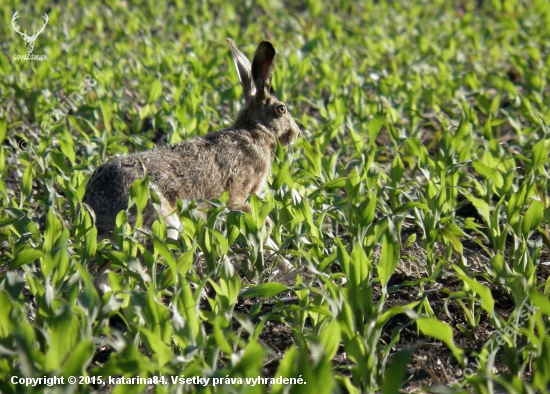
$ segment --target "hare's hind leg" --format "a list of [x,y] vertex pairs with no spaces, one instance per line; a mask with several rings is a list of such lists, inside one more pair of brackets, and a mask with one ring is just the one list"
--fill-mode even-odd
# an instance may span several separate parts
[[264,253],[271,251],[275,255],[277,260],[278,276],[288,275],[294,271],[294,267],[292,263],[291,263],[279,253],[279,248],[277,244],[273,240],[271,237],[272,227],[273,229],[273,222],[268,216],[265,224],[266,230],[266,234],[265,238],[264,247],[267,246],[269,250],[264,250]]
[[175,210],[165,204],[161,205],[161,209],[160,213],[164,221],[166,228],[166,237],[176,240],[178,239],[183,228],[181,221],[177,212],[173,212]]
[[112,269],[110,262],[105,262],[107,263],[102,264],[97,271],[97,276],[94,282],[96,288],[100,293],[100,295],[108,292],[112,290],[109,284],[108,278],[108,274]]
[[294,272],[294,267],[292,263],[291,263],[279,253],[279,248],[275,242],[269,237],[265,240],[264,246],[266,246],[276,255],[278,272],[278,276],[291,274],[293,270]]
[[[94,282],[95,287],[99,291],[100,295],[102,295],[112,290],[109,284],[108,278],[108,274],[112,269],[110,261],[107,261],[97,268],[96,275]],[[104,239],[108,239],[114,242],[114,239],[112,233],[99,232],[97,238],[98,243]]]
[[[169,202],[160,190],[154,185],[150,185],[151,187],[156,193],[160,201],[160,212],[159,212],[163,219],[166,226],[167,232],[167,237],[173,239],[178,240],[180,233],[183,229],[175,204],[173,205]],[[151,225],[154,219],[150,221]]]

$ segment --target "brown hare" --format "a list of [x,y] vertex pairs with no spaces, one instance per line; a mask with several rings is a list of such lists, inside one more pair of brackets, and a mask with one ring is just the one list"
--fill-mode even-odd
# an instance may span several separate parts
[[[178,199],[217,199],[225,192],[229,192],[228,206],[235,210],[250,211],[246,199],[248,195],[262,191],[266,185],[266,179],[271,170],[274,152],[278,140],[281,145],[293,144],[300,134],[300,130],[282,102],[270,94],[270,90],[276,51],[269,41],[262,41],[256,50],[252,63],[236,48],[232,40],[228,39],[233,59],[243,91],[245,105],[229,128],[182,142],[118,158],[104,164],[95,170],[86,187],[83,202],[93,211],[99,239],[112,238],[118,213],[128,208],[130,189],[133,182],[147,175],[149,179],[149,187],[155,191],[160,200],[160,212],[166,223],[169,237],[176,239],[181,231],[181,223],[175,210]],[[150,201],[143,211],[142,229],[148,230],[156,218],[158,213]],[[96,284],[101,291],[109,290],[107,275],[109,264],[99,268]],[[288,269],[288,262],[280,257],[279,266],[283,271]],[[268,235],[266,244],[273,248],[277,248]],[[135,222],[135,217],[129,217],[130,224]],[[268,233],[271,224],[268,217]]]

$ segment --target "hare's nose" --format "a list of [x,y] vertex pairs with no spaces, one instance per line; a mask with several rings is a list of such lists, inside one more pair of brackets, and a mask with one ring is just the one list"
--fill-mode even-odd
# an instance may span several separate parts
[[292,131],[296,134],[296,138],[301,134],[301,130],[300,129],[294,120],[293,118],[291,123],[293,131],[292,129]]

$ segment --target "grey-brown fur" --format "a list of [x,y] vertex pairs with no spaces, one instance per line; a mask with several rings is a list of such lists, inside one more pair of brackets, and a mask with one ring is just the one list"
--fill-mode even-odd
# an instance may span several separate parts
[[[228,40],[245,99],[245,106],[238,114],[232,126],[224,130],[210,133],[205,136],[144,152],[118,158],[102,165],[94,172],[86,187],[83,202],[91,208],[95,215],[99,238],[108,238],[114,229],[117,213],[128,208],[129,188],[135,180],[143,178],[146,172],[150,179],[149,186],[155,190],[161,201],[161,213],[172,228],[168,235],[176,238],[181,225],[176,215],[171,215],[178,199],[217,199],[227,190],[230,196],[227,204],[244,211],[249,209],[245,202],[247,196],[261,191],[264,187],[272,165],[273,155],[278,139],[281,145],[293,144],[301,132],[287,111],[285,105],[269,93],[274,66],[275,51],[271,43],[264,41],[258,46],[251,66],[246,58],[234,45],[232,40]],[[156,211],[150,203],[143,212],[143,228],[148,229],[157,216]]]

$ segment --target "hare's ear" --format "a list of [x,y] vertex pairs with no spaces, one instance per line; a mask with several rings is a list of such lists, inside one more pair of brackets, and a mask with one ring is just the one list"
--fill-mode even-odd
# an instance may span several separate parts
[[252,79],[257,91],[257,99],[263,100],[268,96],[274,69],[275,54],[276,54],[275,50],[272,44],[267,41],[262,41],[258,47],[252,62]]
[[251,96],[255,94],[255,87],[252,82],[251,75],[251,65],[247,58],[237,49],[232,39],[228,38],[227,40],[230,46],[231,51],[235,67],[237,71],[240,83],[243,88],[243,94],[246,99]]

